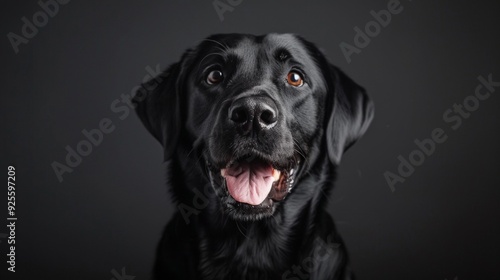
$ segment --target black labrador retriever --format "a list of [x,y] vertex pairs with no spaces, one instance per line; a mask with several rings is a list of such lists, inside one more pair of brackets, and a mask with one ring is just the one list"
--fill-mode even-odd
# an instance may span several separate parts
[[329,63],[316,46],[298,36],[289,34],[270,34],[263,36],[236,34],[223,34],[209,37],[193,49],[187,50],[179,62],[172,65],[161,75],[144,84],[133,99],[138,115],[146,127],[163,146],[169,182],[178,210],[166,227],[158,248],[154,274],[155,279],[353,279],[345,249],[330,216],[325,210],[325,203],[335,178],[335,170],[344,151],[361,137],[373,119],[373,105],[364,90],[337,68]]

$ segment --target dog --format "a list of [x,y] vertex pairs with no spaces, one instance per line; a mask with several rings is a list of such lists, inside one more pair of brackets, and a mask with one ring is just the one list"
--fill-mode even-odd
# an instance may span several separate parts
[[157,77],[143,84],[132,99],[135,109],[144,126],[163,146],[168,183],[178,210],[167,225],[158,246],[153,275],[155,279],[353,279],[345,247],[325,206],[343,153],[365,133],[374,115],[374,105],[364,90],[339,69],[331,64],[314,44],[295,34],[269,34],[262,36],[242,34],[217,34],[204,39],[194,48],[187,50],[178,61]]

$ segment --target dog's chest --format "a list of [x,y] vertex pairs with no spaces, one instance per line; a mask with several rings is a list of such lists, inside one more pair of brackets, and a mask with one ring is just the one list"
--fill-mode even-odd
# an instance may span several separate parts
[[204,242],[200,247],[201,250],[199,268],[204,280],[205,279],[273,279],[289,266],[290,255],[285,253],[285,249],[281,248],[281,242],[251,235],[248,235],[240,239],[220,240],[209,242]]

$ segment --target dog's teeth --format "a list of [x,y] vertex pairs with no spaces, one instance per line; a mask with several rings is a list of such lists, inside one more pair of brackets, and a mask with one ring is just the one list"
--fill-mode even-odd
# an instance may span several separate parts
[[278,181],[280,177],[281,173],[279,170],[275,169],[273,169],[273,173],[272,176],[274,177],[275,181]]
[[294,169],[291,169],[289,175],[293,175]]
[[226,176],[226,169],[221,169],[221,176],[225,178]]

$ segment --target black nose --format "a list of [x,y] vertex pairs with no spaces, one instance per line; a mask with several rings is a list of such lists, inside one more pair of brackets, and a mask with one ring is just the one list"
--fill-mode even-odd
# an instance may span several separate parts
[[252,97],[247,97],[236,100],[229,108],[228,113],[230,121],[236,126],[243,128],[243,132],[247,132],[253,129],[257,130],[270,129],[277,123],[278,117],[278,110],[270,98]]

